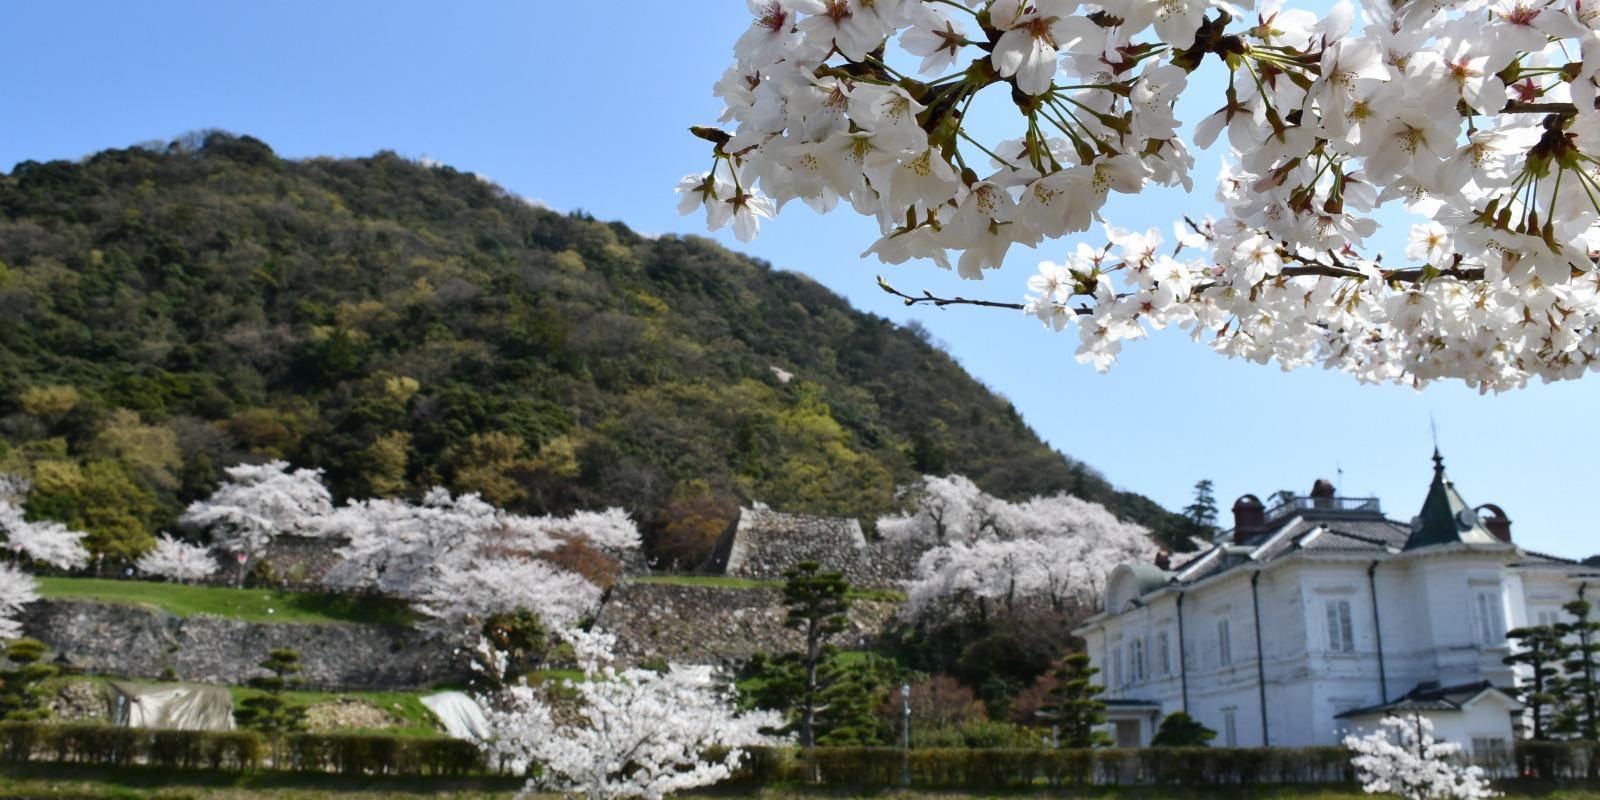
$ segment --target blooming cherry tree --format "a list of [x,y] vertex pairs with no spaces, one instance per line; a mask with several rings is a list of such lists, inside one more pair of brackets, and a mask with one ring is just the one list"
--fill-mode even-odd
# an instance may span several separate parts
[[214,574],[219,568],[212,548],[192,544],[164,533],[158,536],[155,546],[135,562],[137,569],[142,573],[164,577],[183,583],[204,578]]
[[927,548],[918,560],[914,579],[907,585],[908,601],[903,614],[912,619],[963,611],[966,606],[999,603],[1009,608],[1020,602],[1041,601],[1060,611],[1069,603],[1088,601],[1101,590],[1106,575],[1120,563],[1150,560],[1157,550],[1144,527],[1121,521],[1101,505],[1063,494],[1013,504],[983,493],[963,476],[927,477],[908,493],[917,499],[912,511],[878,520],[878,529],[887,540]]
[[333,512],[332,497],[321,481],[322,470],[302,469],[291,471],[288,463],[280,460],[258,465],[242,464],[225,469],[229,478],[207,500],[193,502],[180,518],[180,524],[197,529],[210,530],[215,543],[226,550],[255,557],[262,554],[273,537],[280,535],[320,536],[326,519]]
[[[1155,186],[1192,188],[1193,149],[1227,139],[1218,218],[1178,223],[1174,238],[1103,225],[1104,247],[1079,244],[1061,263],[1043,262],[1020,304],[896,293],[909,303],[964,303],[1015,308],[1078,337],[1077,360],[1107,370],[1125,342],[1174,325],[1226,355],[1293,368],[1314,363],[1347,371],[1362,381],[1414,384],[1455,378],[1486,391],[1578,377],[1600,364],[1600,114],[1595,114],[1600,68],[1600,18],[1585,0],[1452,0],[1398,4],[1364,0],[1361,13],[1342,1],[1325,18],[1264,0],[749,0],[755,22],[734,46],[734,62],[714,87],[727,129],[692,129],[712,145],[712,168],[680,182],[681,212],[703,208],[713,229],[731,223],[742,241],[796,198],[823,214],[843,205],[878,221],[881,237],[864,251],[892,264],[921,258],[975,280],[1003,264],[1011,247],[1088,232],[1112,193],[1134,194]],[[1194,96],[1190,75],[1212,62],[1225,72],[1189,142],[1179,136],[1178,98]],[[1403,265],[1371,248],[1380,219],[1414,218]],[[975,105],[1014,112],[1009,137],[980,138],[971,120]]]
[[61,523],[50,521],[29,522],[21,505],[32,485],[20,476],[0,475],[0,532],[5,535],[7,543],[17,555],[32,561],[39,561],[61,569],[72,569],[81,567],[88,563],[89,554],[80,542],[87,534],[71,530]]
[[736,712],[730,693],[687,671],[656,672],[639,668],[617,669],[613,664],[614,635],[573,630],[565,634],[573,646],[585,679],[562,682],[562,691],[552,693],[520,683],[484,703],[493,736],[481,746],[492,756],[517,768],[539,765],[538,776],[529,779],[524,792],[557,791],[594,800],[635,797],[656,800],[674,792],[712,784],[728,777],[744,758],[744,747],[782,743],[759,730],[783,725],[781,714],[770,711]]
[[637,527],[622,509],[577,513],[569,517],[526,517],[503,512],[473,494],[455,496],[438,487],[427,493],[420,503],[381,499],[350,503],[326,518],[325,532],[350,540],[339,552],[342,559],[323,577],[326,584],[349,587],[371,587],[390,595],[412,599],[430,629],[455,632],[496,614],[521,609],[536,611],[547,625],[560,628],[582,620],[598,607],[602,590],[582,576],[544,560],[539,556],[579,540],[616,555],[639,545]]
[[1392,793],[1408,800],[1480,800],[1500,794],[1491,790],[1479,767],[1459,765],[1452,760],[1462,751],[1460,744],[1436,741],[1432,736],[1433,722],[1426,717],[1418,715],[1408,718],[1390,716],[1382,720],[1380,729],[1363,737],[1347,736],[1343,743],[1355,754],[1351,763],[1357,768],[1364,790],[1369,793]]
[[22,625],[17,618],[23,606],[38,599],[36,582],[33,577],[16,566],[8,564],[0,564],[0,640],[9,640],[19,638],[22,633]]

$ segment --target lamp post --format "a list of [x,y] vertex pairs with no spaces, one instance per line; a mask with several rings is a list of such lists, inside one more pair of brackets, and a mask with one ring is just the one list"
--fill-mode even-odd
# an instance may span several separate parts
[[910,744],[909,735],[910,713],[909,699],[911,688],[908,682],[902,684],[901,689],[903,705],[903,767],[902,784],[909,787],[909,756]]
[[237,587],[242,589],[245,565],[248,558],[248,554],[242,552],[236,555],[238,566],[238,572]]
[[104,552],[96,552],[95,557],[95,577],[98,579],[102,577],[102,571]]

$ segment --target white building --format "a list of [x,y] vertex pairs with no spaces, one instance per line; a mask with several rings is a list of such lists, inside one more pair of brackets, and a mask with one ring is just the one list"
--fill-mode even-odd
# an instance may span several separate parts
[[1118,566],[1108,581],[1105,608],[1078,629],[1105,688],[1111,732],[1119,746],[1146,746],[1163,716],[1182,710],[1218,733],[1217,746],[1299,746],[1336,744],[1349,728],[1371,728],[1387,710],[1423,713],[1434,720],[1437,734],[1483,754],[1509,746],[1521,708],[1509,692],[1517,677],[1501,660],[1508,654],[1506,630],[1558,620],[1563,606],[1591,585],[1600,590],[1600,569],[1522,550],[1511,542],[1509,518],[1492,504],[1473,510],[1453,488],[1436,453],[1433,482],[1420,514],[1409,525],[1384,518],[1376,499],[1337,498],[1331,484],[1319,480],[1311,495],[1285,500],[1269,510],[1253,495],[1243,496],[1233,505],[1234,527],[1216,546],[1173,568],[1167,563]]

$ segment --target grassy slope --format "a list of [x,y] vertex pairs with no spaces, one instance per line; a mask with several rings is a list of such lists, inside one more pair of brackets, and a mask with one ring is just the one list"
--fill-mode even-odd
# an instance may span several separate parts
[[137,581],[45,577],[39,579],[41,597],[87,599],[156,607],[181,617],[203,613],[250,622],[311,623],[342,622],[409,625],[413,620],[405,605],[378,598],[256,589],[232,589]]

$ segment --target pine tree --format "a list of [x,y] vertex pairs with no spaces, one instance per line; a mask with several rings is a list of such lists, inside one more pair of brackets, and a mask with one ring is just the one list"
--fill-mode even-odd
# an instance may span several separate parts
[[1182,711],[1170,714],[1164,718],[1151,742],[1151,747],[1205,747],[1217,734]]
[[1049,691],[1055,702],[1041,710],[1040,715],[1059,727],[1059,742],[1063,748],[1081,749],[1113,744],[1109,735],[1096,727],[1106,722],[1104,712],[1106,705],[1097,698],[1106,688],[1093,682],[1093,678],[1100,670],[1090,665],[1090,657],[1085,653],[1077,653],[1065,657],[1054,675],[1061,683]]
[[30,721],[46,719],[51,713],[48,703],[49,693],[41,684],[58,673],[58,668],[40,661],[48,648],[42,643],[29,637],[13,641],[5,648],[5,656],[12,666],[0,671],[0,720]]
[[1600,620],[1591,619],[1593,604],[1581,598],[1566,604],[1563,609],[1575,620],[1557,625],[1557,629],[1567,641],[1568,651],[1563,665],[1567,673],[1569,704],[1565,714],[1568,730],[1583,739],[1592,741],[1600,738]]
[[889,663],[870,655],[859,661],[848,662],[836,655],[819,669],[820,703],[816,719],[817,743],[822,746],[859,747],[883,745],[875,709],[882,703],[890,686],[896,684],[894,671]]
[[1213,482],[1209,479],[1202,479],[1194,485],[1195,499],[1191,504],[1185,507],[1182,513],[1188,520],[1194,532],[1194,536],[1208,540],[1215,534],[1218,511],[1213,491]]
[[1518,650],[1502,660],[1507,665],[1525,665],[1531,670],[1530,680],[1518,688],[1518,698],[1531,714],[1533,724],[1532,739],[1539,740],[1550,739],[1552,719],[1565,702],[1568,686],[1561,669],[1569,648],[1563,640],[1561,632],[1551,626],[1522,627],[1508,632],[1508,639],[1517,642]]
[[300,730],[305,714],[304,707],[292,704],[282,695],[286,689],[301,686],[305,681],[297,675],[302,671],[299,654],[291,649],[281,648],[270,651],[268,657],[258,664],[273,674],[249,679],[248,685],[266,693],[244,699],[235,713],[235,719],[241,726],[253,728],[272,735]]
[[845,630],[848,620],[846,614],[850,605],[847,594],[851,587],[840,572],[821,572],[821,565],[816,562],[803,562],[783,573],[787,580],[783,595],[788,609],[785,626],[803,632],[806,641],[804,658],[805,676],[799,700],[800,721],[799,725],[800,745],[807,748],[815,746],[815,715],[821,700],[819,693],[818,668],[822,660],[824,639]]

